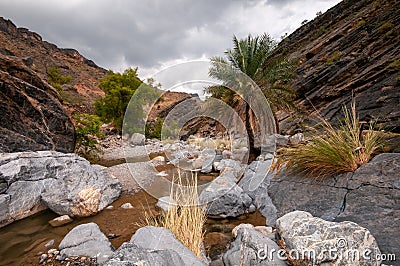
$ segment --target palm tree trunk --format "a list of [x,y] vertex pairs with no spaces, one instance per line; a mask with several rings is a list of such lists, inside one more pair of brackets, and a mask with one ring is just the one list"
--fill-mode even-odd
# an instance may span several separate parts
[[249,103],[245,103],[245,125],[249,140],[249,145],[250,149],[249,150],[249,163],[250,163],[256,159],[260,154],[261,150],[260,148],[256,148],[255,145],[254,133],[252,128],[250,118],[250,114],[251,110],[248,104]]

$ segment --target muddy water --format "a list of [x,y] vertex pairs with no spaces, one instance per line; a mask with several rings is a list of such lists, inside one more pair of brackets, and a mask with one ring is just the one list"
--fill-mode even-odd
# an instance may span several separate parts
[[[53,228],[47,222],[59,216],[49,210],[44,211],[35,215],[13,223],[3,228],[0,228],[0,266],[11,265],[39,265],[40,254],[51,248],[57,248],[64,236],[76,226],[80,224],[92,222],[97,223],[101,230],[106,236],[111,235],[117,236],[110,239],[111,243],[116,249],[124,242],[129,241],[131,237],[139,227],[144,226],[144,212],[157,214],[158,210],[155,209],[156,199],[145,192],[142,191],[134,195],[123,195],[116,201],[112,203],[113,209],[106,209],[95,216],[91,217],[75,219],[72,223],[59,227]],[[249,223],[255,225],[265,225],[265,219],[261,214],[257,213],[243,215],[234,219],[213,219],[209,218],[206,225],[205,246],[207,253],[213,260],[226,249],[226,247],[232,239],[231,232],[236,225],[243,223]],[[214,179],[219,174],[213,173],[211,174],[198,176],[199,185],[204,184]],[[170,177],[177,173],[172,165],[157,166],[157,171],[165,171]],[[126,202],[132,203],[133,209],[123,209],[119,207]],[[45,244],[54,239],[54,245],[45,249]],[[123,162],[117,162],[101,163],[110,166]],[[168,191],[165,195],[169,195]]]
[[[56,214],[48,210],[17,222],[0,229],[0,265],[39,265],[40,252],[46,252],[45,244],[51,240],[55,240],[55,244],[51,248],[57,248],[62,239],[71,229],[80,224],[92,222],[97,223],[102,231],[105,235],[114,234],[118,236],[109,240],[116,249],[124,242],[129,240],[134,233],[143,223],[143,215],[145,211],[156,213],[155,206],[156,200],[145,192],[140,192],[132,196],[120,198],[112,204],[114,208],[110,210],[104,210],[96,216],[86,218],[76,219],[71,223],[67,225],[55,228],[51,227],[47,222],[56,217]],[[258,213],[249,214],[233,219],[208,219],[206,227],[205,247],[209,255],[215,258],[218,254],[224,250],[231,239],[231,230],[237,225],[241,223],[250,223],[256,225],[265,225],[265,219]],[[119,207],[126,202],[130,202],[133,206],[133,209],[123,209]]]

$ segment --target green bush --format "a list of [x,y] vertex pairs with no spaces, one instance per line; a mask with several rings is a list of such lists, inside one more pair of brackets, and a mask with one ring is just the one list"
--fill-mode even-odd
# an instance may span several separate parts
[[98,144],[98,139],[104,136],[100,132],[100,127],[102,123],[100,118],[97,116],[84,113],[85,114],[77,114],[75,117],[75,127],[76,141],[75,152],[80,155],[86,158],[92,156],[94,152],[98,152],[99,150],[96,145]]
[[49,68],[47,72],[48,76],[48,80],[51,85],[61,94],[62,92],[62,85],[70,83],[72,81],[72,77],[68,75],[62,75],[62,74],[59,68],[53,66]]
[[329,57],[328,57],[326,61],[328,65],[332,65],[340,59],[342,55],[342,52],[338,51],[333,52]]
[[106,122],[110,122],[114,125],[121,129],[124,115],[129,102],[132,96],[136,90],[142,83],[137,76],[137,69],[128,68],[122,73],[114,73],[113,71],[109,71],[108,75],[101,80],[99,86],[105,93],[105,97],[95,102],[95,114],[99,116],[102,120]]

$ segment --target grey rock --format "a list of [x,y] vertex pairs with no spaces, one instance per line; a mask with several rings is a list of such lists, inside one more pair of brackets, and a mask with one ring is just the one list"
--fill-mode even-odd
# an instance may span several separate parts
[[79,225],[72,229],[64,238],[61,242],[59,246],[60,253],[63,258],[77,256],[87,256],[92,258],[96,258],[99,264],[103,263],[109,259],[113,255],[114,249],[108,239],[100,230],[97,224],[93,223]]
[[231,159],[231,158],[233,154],[230,150],[224,150],[223,149],[222,154],[223,159]]
[[247,212],[251,205],[252,200],[235,182],[236,178],[231,172],[227,172],[221,175],[211,182],[208,185],[200,194],[199,199],[202,204],[207,204],[207,214],[212,215],[223,217],[236,217],[243,214]]
[[0,196],[0,227],[16,220],[21,219],[45,209],[49,208],[60,215],[66,214],[72,216],[86,216],[94,214],[101,210],[114,200],[118,198],[121,190],[121,186],[119,182],[103,172],[94,170],[88,161],[74,154],[65,154],[53,151],[39,151],[37,152],[6,153],[0,154],[0,182],[8,184],[6,189]]
[[151,162],[138,162],[136,163],[125,163],[109,167],[105,170],[106,172],[120,181],[122,185],[122,193],[126,195],[133,195],[137,193],[143,189],[147,188],[153,183],[158,172],[154,167]]
[[205,158],[203,163],[201,167],[201,173],[208,173],[212,172],[214,159],[215,159],[215,155],[207,155]]
[[124,209],[133,209],[133,208],[132,204],[128,202],[129,203],[125,203],[121,205],[121,208]]
[[246,147],[240,147],[242,148],[234,149],[232,150],[232,154],[231,159],[235,160],[239,162],[246,163],[248,158],[249,152],[248,148]]
[[136,232],[131,238],[130,242],[143,249],[160,250],[175,251],[183,261],[184,265],[205,265],[202,261],[185,246],[179,241],[175,237],[170,230],[160,227],[147,226],[139,229]]
[[173,265],[182,266],[186,265],[181,258],[178,253],[171,249],[165,250],[160,250],[146,249],[139,247],[133,243],[125,242],[121,246],[111,257],[104,265],[107,266],[133,266],[137,265],[146,266],[158,266]]
[[[344,174],[322,180],[315,180],[298,176],[281,174],[271,180],[267,191],[277,209],[278,217],[294,210],[301,210],[309,212],[314,216],[330,221],[352,221],[368,229],[374,235],[383,254],[400,254],[400,238],[397,232],[400,227],[400,187],[399,183],[400,163],[400,154],[396,153],[379,154],[368,163],[362,166],[353,173]],[[384,264],[400,265],[398,261],[388,261]]]
[[247,194],[252,198],[252,202],[259,211],[266,219],[267,225],[274,226],[277,218],[277,212],[276,208],[271,199],[269,195],[269,191],[268,186],[270,185],[270,181],[273,176],[273,173],[269,173],[269,169],[271,165],[271,161],[269,160],[267,161],[255,161],[250,164],[246,169],[243,177],[238,184],[243,190]]
[[231,243],[229,248],[223,255],[223,261],[225,266],[250,265],[258,265],[285,266],[287,265],[285,261],[279,259],[277,255],[280,248],[275,242],[257,230],[250,224],[236,226],[234,230],[235,240]]
[[41,264],[45,262],[48,257],[49,256],[45,253],[40,256],[39,264]]
[[242,175],[244,170],[244,168],[238,161],[231,159],[222,159],[218,164],[216,168],[217,171],[223,172],[227,171],[231,171],[236,178],[237,181]]
[[53,239],[49,241],[44,245],[45,248],[49,248],[53,246],[55,242],[55,240]]
[[[293,254],[300,254],[295,260],[304,261],[303,254],[315,254],[308,256],[309,261],[309,265],[319,265],[324,263],[328,263],[336,265],[380,265],[381,262],[374,259],[381,254],[378,247],[376,240],[368,230],[352,222],[343,222],[339,223],[327,221],[320,218],[314,217],[309,213],[301,211],[296,211],[287,214],[277,220],[277,229],[285,244],[285,249]],[[370,258],[363,257],[366,251],[370,251]],[[346,256],[346,254],[353,254],[359,254],[359,256]],[[338,254],[345,254],[341,256]]]
[[130,138],[129,143],[134,146],[141,146],[145,145],[145,136],[142,134],[138,133],[134,133]]
[[289,143],[293,145],[297,145],[305,141],[305,137],[304,137],[303,133],[297,133],[289,137]]
[[172,200],[172,203],[171,200],[170,196],[165,196],[160,198],[159,198],[156,204],[157,207],[165,211],[166,212],[167,212],[171,204],[176,204],[176,202]]

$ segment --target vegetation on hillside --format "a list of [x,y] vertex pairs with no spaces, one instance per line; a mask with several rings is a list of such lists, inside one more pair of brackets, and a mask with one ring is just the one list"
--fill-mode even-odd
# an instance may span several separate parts
[[60,69],[54,66],[52,66],[47,70],[48,78],[49,83],[58,91],[61,96],[62,92],[62,85],[70,83],[72,81],[72,77],[68,75],[63,75],[60,70]]
[[287,172],[300,173],[310,177],[325,177],[346,172],[353,172],[361,165],[366,163],[372,158],[373,154],[383,147],[384,142],[381,132],[373,130],[373,124],[369,124],[369,130],[362,131],[362,125],[357,117],[355,105],[353,101],[350,110],[343,106],[344,115],[344,119],[338,128],[334,127],[327,121],[322,118],[323,132],[319,132],[312,136],[310,140],[306,143],[293,147],[282,148],[278,150],[275,162],[273,168],[279,172],[285,165]]

